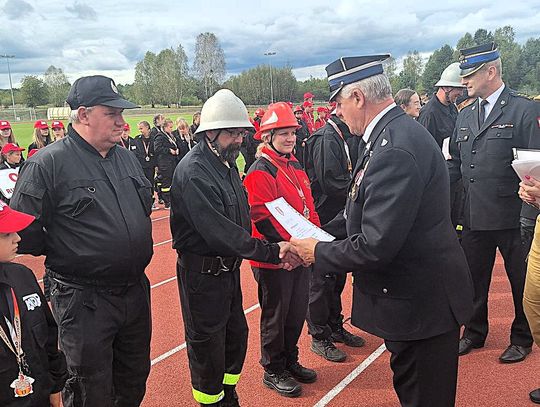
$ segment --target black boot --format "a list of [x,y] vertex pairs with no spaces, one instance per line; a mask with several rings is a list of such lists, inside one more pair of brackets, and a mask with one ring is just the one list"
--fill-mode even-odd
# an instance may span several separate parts
[[292,363],[287,366],[287,370],[298,382],[303,383],[311,383],[315,382],[317,378],[317,374],[314,370],[307,368],[303,367],[297,360],[295,363]]
[[232,385],[224,385],[224,397],[221,401],[221,406],[226,407],[240,407],[237,393],[235,389],[236,386]]
[[302,390],[301,386],[291,375],[288,371],[284,371],[279,373],[269,372],[265,372],[263,379],[263,384],[269,388],[275,390],[281,395],[287,397],[297,397],[301,395]]

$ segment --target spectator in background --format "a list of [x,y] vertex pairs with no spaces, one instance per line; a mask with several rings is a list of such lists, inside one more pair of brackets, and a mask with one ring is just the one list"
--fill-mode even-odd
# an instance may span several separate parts
[[318,117],[314,124],[315,131],[325,125],[328,119],[329,112],[328,109],[324,106],[318,106],[317,109]]
[[193,137],[192,133],[190,131],[190,127],[186,120],[180,117],[176,121],[177,129],[172,132],[175,138],[178,142],[179,151],[178,160],[179,161],[195,146],[196,142]]
[[63,125],[62,121],[55,121],[57,120],[53,121],[52,120],[51,127],[53,134],[54,140],[52,141],[56,141],[61,139],[65,137],[66,133],[65,132],[64,123]]
[[202,112],[198,111],[194,113],[192,119],[192,124],[190,127],[190,131],[192,135],[194,135],[200,123],[200,117],[201,113]]
[[120,140],[117,144],[129,150],[130,151],[132,151],[134,145],[132,137],[130,135],[130,125],[126,122],[123,127],[123,129]]
[[[4,120],[0,120],[0,149],[4,146],[9,143],[12,143],[17,145],[15,137],[9,121]],[[0,162],[2,162],[4,158],[0,154]]]
[[408,116],[412,117],[416,120],[419,116],[421,105],[420,98],[417,92],[413,90],[409,89],[400,89],[396,94],[394,99],[396,104],[402,108]]
[[313,103],[308,101],[305,101],[302,106],[303,108],[304,113],[303,115],[303,119],[306,124],[308,128],[309,134],[310,135],[315,131],[314,120],[313,111],[314,111],[313,107]]
[[33,141],[28,148],[29,151],[33,149],[40,149],[46,146],[52,142],[49,132],[49,128],[47,122],[43,120],[39,120],[34,123]]
[[[2,161],[0,164],[0,170],[9,169],[13,169],[17,168],[21,165],[22,157],[22,152],[25,149],[20,147],[13,143],[8,143],[2,147],[1,152],[2,157]],[[0,192],[0,199],[8,204],[9,204],[9,200],[4,194]]]
[[165,116],[162,114],[158,114],[154,116],[153,121],[154,126],[151,131],[153,137],[155,137],[156,136],[158,132],[163,131],[163,124],[164,126]]
[[[154,151],[154,140],[151,134],[150,124],[146,121],[142,121],[138,123],[139,135],[134,138],[133,143],[134,149],[132,150],[135,154],[142,167],[145,176],[153,186],[155,182],[156,161]],[[157,206],[153,198],[152,208],[153,210],[157,209]]]
[[162,132],[158,132],[154,140],[154,149],[157,160],[157,183],[158,187],[161,192],[165,210],[166,209],[170,209],[170,192],[173,174],[179,159],[180,150],[179,149],[179,140],[177,140],[173,134],[173,121],[168,118],[164,120]]
[[298,160],[304,168],[304,145],[305,141],[309,138],[310,134],[307,125],[303,119],[304,112],[301,106],[297,105],[293,111],[295,117],[300,127],[296,131],[296,144],[294,152],[294,155]]
[[303,96],[304,102],[308,102],[312,104],[313,104],[313,99],[314,95],[310,92],[305,92]]

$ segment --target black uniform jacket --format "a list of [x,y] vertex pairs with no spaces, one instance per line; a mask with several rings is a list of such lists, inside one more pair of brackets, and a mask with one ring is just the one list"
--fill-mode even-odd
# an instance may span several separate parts
[[472,311],[472,283],[467,263],[451,222],[448,172],[441,151],[427,130],[409,117],[398,107],[394,107],[382,117],[371,134],[366,150],[371,152],[360,157],[354,172],[345,211],[328,224],[326,230],[340,238],[348,236],[343,240],[327,243],[319,242],[316,247],[315,257],[319,270],[338,272],[352,271],[354,275],[354,292],[352,316],[353,324],[368,332],[388,340],[404,341],[424,339],[444,333],[468,321]]
[[67,376],[67,371],[65,357],[58,349],[58,329],[47,303],[37,282],[31,270],[22,265],[11,263],[0,263],[0,295],[7,299],[3,301],[4,306],[0,306],[0,324],[9,337],[4,316],[8,313],[8,319],[12,321],[13,306],[10,295],[10,288],[14,289],[21,317],[22,345],[29,371],[23,372],[36,380],[33,384],[33,394],[22,398],[15,398],[13,390],[9,385],[18,377],[18,367],[15,355],[10,350],[4,342],[0,339],[0,407],[40,407],[49,406],[48,400],[50,394],[59,392],[63,389]]
[[178,130],[174,130],[172,133],[177,141],[179,150],[178,162],[179,161],[198,143],[191,136],[189,140],[187,138],[180,134]]
[[[133,146],[136,148],[132,150],[137,158],[143,169],[150,168],[154,168],[156,165],[156,161],[154,151],[154,141],[153,136],[150,135],[148,138],[144,138],[141,134],[134,138],[133,142]],[[145,146],[148,150],[148,154],[146,151]],[[149,160],[146,160],[146,157],[149,157]]]
[[452,158],[449,162],[450,178],[454,181],[462,177],[465,190],[464,224],[472,230],[501,230],[519,227],[519,220],[522,202],[517,193],[519,189],[519,179],[511,166],[513,155],[512,148],[540,148],[540,130],[535,103],[518,95],[513,91],[505,87],[489,115],[481,127],[478,126],[478,101],[463,109],[458,115],[450,151]]
[[345,141],[350,135],[348,128],[340,119],[333,115],[330,119],[337,125],[343,136],[337,133],[333,126],[328,122],[314,133],[306,142],[304,155],[311,158],[305,160],[305,169],[310,181],[316,209],[320,216],[325,219],[333,219],[345,206],[352,169],[348,169],[351,164],[345,148]]
[[440,148],[442,148],[443,140],[452,136],[454,129],[458,113],[456,106],[452,102],[447,106],[440,102],[436,95],[432,97],[421,110],[417,121],[424,126],[432,135],[435,139]]
[[[166,171],[173,171],[177,164],[179,160],[179,156],[171,154],[170,149],[175,150],[179,148],[179,140],[173,135],[168,136],[163,132],[158,132],[154,139],[154,151],[156,158],[156,163],[159,171],[163,172]],[[171,143],[171,139],[175,141]]]
[[28,160],[21,169],[10,205],[17,210],[33,215],[37,218],[29,227],[20,232],[22,240],[19,244],[19,252],[46,256],[45,266],[65,280],[92,285],[120,285],[139,281],[153,254],[150,216],[152,201],[152,188],[135,156],[122,147],[113,146],[104,158],[69,125],[69,136],[50,145]]
[[241,181],[236,167],[228,168],[212,151],[203,138],[184,158],[178,165],[175,171],[171,191],[171,216],[170,221],[173,238],[173,247],[178,251],[207,256],[240,257],[275,264],[279,263],[279,246],[251,237],[251,223],[246,193]]

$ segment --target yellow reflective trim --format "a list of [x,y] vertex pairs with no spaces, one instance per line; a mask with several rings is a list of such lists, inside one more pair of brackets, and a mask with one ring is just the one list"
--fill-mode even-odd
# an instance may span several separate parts
[[161,188],[161,192],[170,192],[170,187],[168,188]]
[[461,231],[463,230],[463,226],[461,225],[457,225],[456,228],[456,230]]
[[224,391],[222,390],[219,394],[215,395],[210,395],[199,391],[194,388],[192,388],[193,398],[194,396],[195,402],[196,401],[202,404],[211,404],[216,403],[223,399],[224,395]]
[[233,374],[225,373],[224,375],[223,384],[228,385],[236,385],[238,382],[240,378],[240,374]]

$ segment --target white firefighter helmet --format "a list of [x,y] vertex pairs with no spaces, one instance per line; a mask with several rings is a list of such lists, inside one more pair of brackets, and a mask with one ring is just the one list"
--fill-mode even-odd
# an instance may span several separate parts
[[232,128],[254,128],[250,121],[247,109],[245,105],[231,90],[225,89],[219,90],[204,103],[201,111],[200,124],[196,131],[198,133],[209,130],[214,130]]

